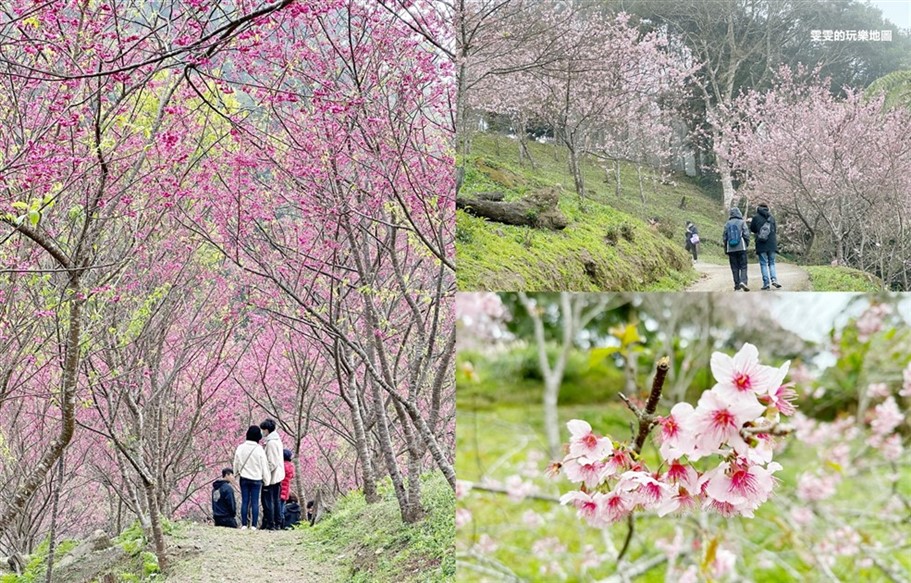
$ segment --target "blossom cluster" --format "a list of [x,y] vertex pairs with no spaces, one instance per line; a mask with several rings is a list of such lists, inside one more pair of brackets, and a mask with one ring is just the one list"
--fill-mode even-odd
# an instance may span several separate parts
[[[760,364],[756,346],[746,343],[734,357],[716,351],[711,357],[711,369],[717,384],[702,394],[695,408],[687,403],[677,403],[667,416],[655,418],[661,463],[658,470],[650,471],[633,447],[594,433],[588,422],[576,419],[568,423],[571,438],[567,454],[559,466],[570,481],[581,484],[580,489],[564,494],[560,502],[575,506],[580,517],[594,527],[603,527],[619,520],[638,510],[655,511],[659,516],[691,510],[698,507],[727,516],[753,517],[753,512],[768,499],[776,483],[773,475],[782,466],[773,460],[774,434],[781,415],[792,415],[795,411],[792,401],[797,395],[790,385],[783,384],[789,366],[788,362],[778,368]],[[701,459],[718,464],[702,471],[693,464]]]

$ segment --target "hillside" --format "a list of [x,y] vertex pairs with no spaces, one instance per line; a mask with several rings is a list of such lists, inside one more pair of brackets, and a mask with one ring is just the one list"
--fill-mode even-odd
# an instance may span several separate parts
[[[559,207],[570,223],[562,232],[504,225],[457,211],[457,275],[460,289],[566,290],[587,291],[632,290],[680,290],[698,278],[682,245],[685,220],[693,220],[703,232],[712,233],[721,221],[717,201],[686,176],[674,176],[672,181],[653,180],[643,169],[644,201],[640,198],[635,165],[621,164],[621,197],[615,195],[615,176],[590,160],[583,166],[589,193],[582,209],[573,188],[563,149],[553,145],[534,143],[528,145],[537,167],[519,164],[517,142],[503,136],[480,134],[475,137],[461,195],[494,190],[504,192],[506,200],[515,200],[530,192],[556,186],[561,192]],[[722,261],[721,247],[706,236],[701,257],[713,262]]]
[[[640,198],[636,167],[632,164],[621,163],[621,196],[617,196],[613,164],[603,165],[588,159],[583,165],[588,194],[582,206],[572,186],[573,181],[567,167],[565,150],[560,146],[531,142],[528,147],[536,165],[519,164],[517,141],[502,135],[482,133],[474,137],[460,196],[470,197],[477,192],[502,191],[506,201],[515,201],[530,193],[552,188],[560,192],[559,209],[569,221],[567,227],[561,231],[506,225],[457,211],[457,279],[461,290],[592,291],[661,291],[727,289],[726,272],[723,285],[706,281],[713,264],[728,264],[719,238],[725,217],[719,207],[721,197],[697,180],[678,173],[667,179],[654,177],[643,167],[643,194]],[[790,291],[874,291],[883,289],[883,282],[874,276],[844,266],[791,266],[797,283]],[[701,235],[698,272],[682,245],[686,220],[694,221]],[[782,265],[794,259],[779,254],[778,263]],[[750,265],[758,262],[751,248],[749,256]],[[759,282],[758,265],[754,265],[756,273],[750,282]]]

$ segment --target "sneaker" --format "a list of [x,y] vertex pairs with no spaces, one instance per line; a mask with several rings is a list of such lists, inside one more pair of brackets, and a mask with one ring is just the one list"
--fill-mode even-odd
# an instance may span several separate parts
[[254,526],[251,526],[250,529],[254,531],[258,529]]
[[761,289],[761,291],[768,291],[771,289],[769,285],[765,285],[759,289]]
[[744,283],[745,284],[741,284],[741,289],[746,292],[748,292],[750,291],[746,284]]
[[780,288],[783,286],[776,281],[772,281],[772,285],[776,288]]
[[241,530],[246,530],[248,528],[245,524],[244,526],[241,526]]

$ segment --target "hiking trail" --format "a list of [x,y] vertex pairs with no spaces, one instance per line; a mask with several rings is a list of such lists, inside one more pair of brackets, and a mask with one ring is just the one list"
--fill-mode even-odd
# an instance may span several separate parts
[[312,543],[308,542],[303,531],[297,530],[270,531],[230,529],[192,523],[169,537],[169,546],[177,551],[165,581],[177,583],[235,583],[243,581],[308,582],[332,583],[341,580],[341,574],[334,565],[316,559],[317,551]]
[[[700,273],[700,279],[685,290],[687,291],[710,292],[733,291],[733,281],[731,271],[727,264],[715,264],[696,261],[693,268]],[[794,264],[779,262],[776,265],[776,271],[781,288],[777,290],[773,287],[772,291],[786,292],[793,291],[810,291],[809,274],[802,268]],[[759,292],[762,285],[762,279],[759,265],[754,258],[748,266],[748,286],[752,292]]]

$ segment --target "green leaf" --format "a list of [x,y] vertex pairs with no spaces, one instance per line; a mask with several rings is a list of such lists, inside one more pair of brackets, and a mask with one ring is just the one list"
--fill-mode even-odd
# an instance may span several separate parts
[[33,226],[37,226],[40,220],[40,213],[35,210],[30,210],[28,213],[28,217],[29,221]]
[[22,210],[26,210],[30,207],[29,206],[28,204],[22,201],[16,201],[12,203],[12,207],[16,209]]
[[592,349],[589,354],[589,362],[590,366],[597,364],[619,351],[619,347],[612,346],[610,347],[601,347]]

